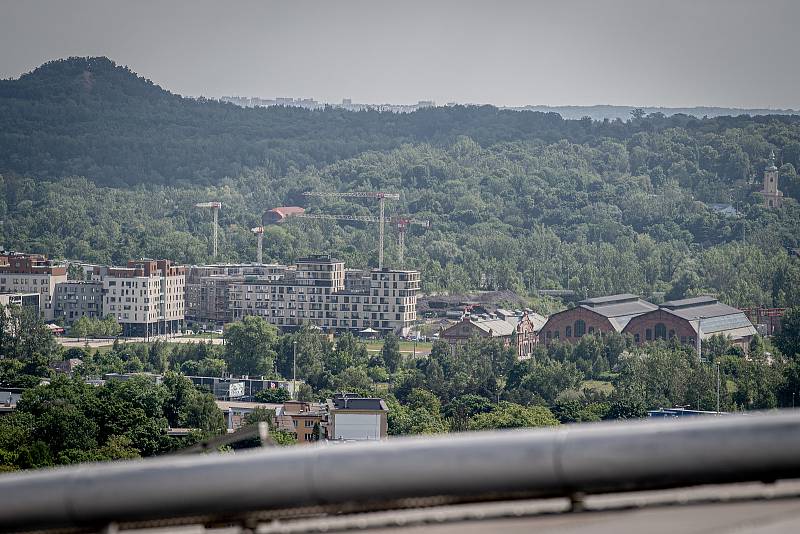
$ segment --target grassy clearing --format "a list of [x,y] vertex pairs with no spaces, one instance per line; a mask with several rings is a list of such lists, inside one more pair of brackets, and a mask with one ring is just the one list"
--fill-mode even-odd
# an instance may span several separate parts
[[612,383],[607,381],[593,380],[586,380],[581,383],[581,389],[586,390],[592,390],[600,392],[605,394],[609,394],[613,393],[614,387]]

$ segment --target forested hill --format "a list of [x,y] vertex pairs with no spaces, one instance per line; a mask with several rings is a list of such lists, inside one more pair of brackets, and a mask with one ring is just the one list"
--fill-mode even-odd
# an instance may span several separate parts
[[[281,107],[246,109],[229,104],[174,95],[105,58],[73,58],[50,62],[15,80],[0,81],[0,171],[53,179],[73,175],[84,176],[101,185],[217,183],[224,177],[236,177],[246,168],[264,167],[279,175],[292,168],[318,167],[371,150],[389,150],[407,143],[428,143],[446,148],[465,135],[486,148],[501,142],[529,140],[551,143],[564,139],[574,143],[597,144],[605,138],[627,141],[637,134],[679,127],[698,135],[777,124],[798,128],[800,117],[746,117],[700,120],[680,114],[668,118],[655,115],[646,120],[593,122],[589,120],[564,120],[555,113],[504,111],[490,106],[433,108],[405,114],[335,110],[312,111]],[[733,170],[737,176],[754,172],[750,162],[760,166],[767,154],[761,146],[749,146],[747,166]],[[785,155],[797,167],[800,145],[794,144]],[[731,154],[720,154],[723,159],[741,158],[734,143]],[[785,139],[767,139],[783,148]]]
[[[400,192],[400,200],[389,202],[389,215],[407,214],[432,221],[430,229],[410,228],[404,266],[420,268],[425,291],[508,290],[531,294],[536,289],[574,289],[582,296],[626,292],[675,298],[712,292],[735,306],[784,306],[800,303],[800,260],[789,253],[800,246],[800,117],[782,116],[696,118],[653,114],[622,121],[565,120],[553,113],[506,111],[490,107],[431,108],[408,114],[286,108],[244,109],[231,104],[183,98],[170,93],[103,58],[54,61],[18,79],[0,83],[0,245],[12,249],[97,262],[125,263],[130,257],[164,257],[187,263],[210,262],[210,216],[193,205],[199,201],[220,200],[220,260],[254,261],[256,240],[250,231],[266,208],[300,204],[315,212],[372,215],[375,206],[357,199],[311,199],[301,196],[307,190],[380,190]],[[264,240],[264,260],[290,262],[310,252],[331,252],[355,268],[375,265],[377,237],[372,225],[297,220],[267,228]],[[776,152],[780,186],[787,200],[781,209],[768,210],[757,193],[771,151]],[[394,229],[389,230],[386,247],[387,264],[395,267],[398,254]],[[736,213],[714,211],[710,203],[733,203]]]

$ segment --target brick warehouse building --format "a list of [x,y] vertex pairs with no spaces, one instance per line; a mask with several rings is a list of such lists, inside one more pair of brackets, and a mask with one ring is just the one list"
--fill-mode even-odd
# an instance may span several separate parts
[[662,339],[679,339],[681,343],[695,345],[699,330],[700,340],[719,334],[723,335],[746,351],[756,330],[744,312],[720,302],[712,296],[701,296],[693,298],[665,302],[658,309],[638,316],[630,320],[622,332],[630,334],[636,343],[640,344]]
[[555,340],[577,343],[583,335],[595,333],[621,332],[633,318],[648,312],[659,309],[656,305],[643,300],[636,295],[630,294],[620,294],[608,296],[586,299],[579,302],[577,306],[551,315],[539,332],[540,343],[548,344]]

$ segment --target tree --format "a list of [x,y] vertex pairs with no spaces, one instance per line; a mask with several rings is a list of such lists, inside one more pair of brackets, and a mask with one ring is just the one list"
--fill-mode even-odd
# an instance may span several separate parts
[[277,338],[277,328],[266,322],[262,317],[248,316],[241,321],[230,324],[226,329],[225,336],[226,344],[224,358],[231,373],[235,375],[268,375],[272,370],[276,355],[274,348]]
[[786,310],[781,320],[781,330],[775,336],[775,344],[787,358],[797,358],[800,353],[800,306],[796,306]]
[[275,404],[283,403],[290,400],[291,396],[288,390],[284,388],[274,388],[262,390],[254,395],[254,396],[257,401],[267,403],[277,403]]
[[391,332],[385,336],[381,354],[386,369],[391,373],[395,373],[401,360],[400,347],[398,337],[393,333]]
[[111,337],[115,337],[119,336],[122,332],[122,327],[119,323],[116,317],[112,314],[107,314],[101,322],[101,328],[103,336]]
[[88,337],[90,333],[91,329],[91,324],[89,318],[82,316],[75,321],[70,329],[70,335],[79,339]]
[[467,426],[468,430],[481,430],[528,427],[553,426],[560,424],[548,408],[540,406],[526,407],[505,401],[501,401],[491,412],[477,414],[470,419]]

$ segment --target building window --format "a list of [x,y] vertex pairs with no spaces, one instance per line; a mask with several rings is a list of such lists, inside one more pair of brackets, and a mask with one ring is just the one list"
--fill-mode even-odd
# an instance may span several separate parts
[[637,343],[641,342],[640,341],[640,335],[639,333],[635,333],[634,336],[634,341]]
[[586,334],[586,324],[583,320],[579,319],[579,320],[575,321],[574,325],[575,337],[579,338]]
[[565,337],[569,338],[572,337],[572,327],[570,326],[566,326],[565,329]]
[[655,326],[655,338],[658,339],[666,339],[667,335],[667,333],[666,326],[662,323],[657,323]]
[[648,341],[652,340],[652,330],[650,329],[646,329],[646,340]]

